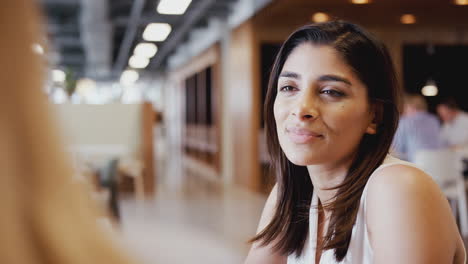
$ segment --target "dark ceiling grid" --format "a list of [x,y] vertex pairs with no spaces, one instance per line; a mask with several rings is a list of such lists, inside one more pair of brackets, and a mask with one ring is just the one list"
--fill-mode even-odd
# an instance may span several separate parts
[[60,55],[60,59],[56,62],[57,66],[65,68],[72,71],[79,76],[83,74],[85,65],[85,54],[83,44],[80,37],[80,27],[79,22],[81,11],[81,2],[78,0],[42,0],[41,2],[43,10],[46,16],[47,32],[52,45]]
[[[129,58],[132,54],[135,45],[143,41],[142,34],[146,26],[150,23],[167,23],[171,25],[172,31],[164,42],[154,42],[158,47],[158,52],[151,60],[146,70],[163,69],[166,65],[167,59],[176,49],[179,45],[188,40],[190,33],[193,29],[207,27],[210,19],[214,17],[226,19],[232,11],[232,5],[238,0],[193,0],[183,15],[165,15],[157,13],[156,8],[160,0],[108,0],[108,14],[112,27],[112,67],[113,78],[119,77],[121,71],[127,67]],[[86,65],[86,53],[81,38],[80,18],[81,14],[81,0],[40,0],[47,19],[47,31],[52,44],[60,55],[60,59],[57,63],[58,67],[72,70],[76,77],[83,77]],[[137,10],[133,8],[136,14],[132,20],[132,9],[139,1],[141,6]]]
[[[174,52],[177,47],[188,39],[190,31],[196,28],[202,28],[207,26],[210,18],[214,17],[226,19],[232,10],[232,4],[238,0],[193,0],[186,11],[183,15],[165,15],[157,13],[156,8],[159,1],[155,1],[147,0],[144,8],[139,19],[139,27],[135,38],[134,39],[131,51],[132,51],[136,44],[143,42],[142,34],[146,26],[150,23],[167,23],[171,25],[172,30],[167,39],[161,42],[154,42],[158,47],[158,51],[155,56],[150,60],[150,64],[145,68],[149,70],[162,69],[166,66],[167,58]],[[123,34],[122,26],[128,25],[129,18],[123,14],[115,12],[112,18],[114,25],[120,29],[115,31],[115,35]],[[121,37],[118,43],[114,43],[121,46]],[[126,10],[129,10],[128,5]],[[131,56],[131,52],[128,55]]]
[[159,50],[155,57],[150,62],[147,68],[150,70],[160,70],[164,68],[168,58],[180,44],[187,40],[190,31],[196,28],[206,27],[209,21],[212,17],[227,18],[235,0],[194,0],[189,7],[180,23],[168,37],[168,39],[160,45]]
[[176,28],[171,33],[165,41],[160,45],[159,50],[155,57],[153,58],[148,66],[148,69],[158,69],[163,63],[169,54],[183,41],[184,37],[188,35],[190,31],[194,26],[195,24],[204,18],[206,19],[206,13],[216,0],[198,0],[194,6],[192,2],[191,5],[184,15],[184,18],[181,24]]
[[124,36],[118,50],[116,62],[115,63],[113,69],[114,74],[117,75],[124,70],[127,64],[128,59],[131,54],[131,49],[133,45],[134,40],[138,31],[139,23],[139,19],[141,15],[143,9],[145,5],[145,0],[135,0],[132,5],[128,22],[125,30]]

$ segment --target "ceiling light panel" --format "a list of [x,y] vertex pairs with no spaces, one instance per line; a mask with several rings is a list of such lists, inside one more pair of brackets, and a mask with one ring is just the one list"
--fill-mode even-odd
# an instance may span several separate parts
[[120,83],[123,85],[129,85],[133,84],[138,80],[139,76],[138,72],[137,72],[134,70],[125,70],[122,74],[120,79]]
[[191,0],[161,0],[158,5],[157,8],[157,12],[161,14],[174,15],[179,15],[184,14],[191,2]]
[[146,67],[149,63],[149,59],[145,57],[144,57],[133,55],[129,60],[129,66],[136,69],[141,69]]
[[137,56],[149,58],[151,58],[156,54],[157,50],[157,46],[153,43],[140,43],[135,47],[134,52],[134,54]]
[[171,27],[169,24],[165,23],[151,23],[149,24],[148,24],[143,33],[143,39],[146,41],[164,41],[170,33],[171,31]]

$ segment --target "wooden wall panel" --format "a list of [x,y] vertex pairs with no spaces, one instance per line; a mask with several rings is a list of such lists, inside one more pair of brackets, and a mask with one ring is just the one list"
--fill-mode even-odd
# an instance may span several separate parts
[[230,108],[230,112],[233,116],[234,140],[234,182],[255,191],[259,190],[260,176],[260,168],[258,150],[258,136],[260,112],[260,107],[259,100],[260,95],[259,64],[259,55],[257,42],[255,36],[254,24],[248,21],[232,32],[231,39],[229,57],[229,94],[225,95],[229,101]]
[[[219,157],[221,148],[220,144],[220,115],[215,111],[219,108],[220,100],[221,81],[220,61],[220,49],[217,43],[194,58],[188,63],[169,73],[169,83],[174,84],[175,93],[182,103],[182,108],[178,111],[182,111],[185,115],[189,114],[191,118],[187,119],[194,121],[199,121],[196,125],[192,124],[186,127],[184,122],[187,118],[182,116],[180,120],[171,120],[171,122],[177,122],[181,124],[183,138],[182,141],[182,147],[184,147],[184,141],[187,137],[187,132],[198,134],[201,131],[204,136],[206,131],[215,131],[209,135],[214,135],[218,144],[215,153],[209,155],[210,164],[205,164],[204,158],[208,159],[206,155],[201,155],[199,160],[193,160],[201,164],[197,164],[211,170],[211,174],[216,174],[219,176],[220,172]],[[211,89],[211,106],[206,103],[206,68],[211,67],[211,74],[212,78]],[[206,127],[207,115],[208,110],[206,107],[212,108],[212,123],[210,128]],[[196,105],[186,111],[187,97],[196,98]],[[187,78],[190,78],[189,83],[191,83],[192,88],[196,86],[198,88],[190,90],[185,89]]]
[[145,102],[142,106],[142,149],[144,166],[143,181],[144,191],[145,197],[149,198],[153,196],[155,192],[155,185],[157,176],[155,172],[154,155],[154,142],[153,129],[155,114],[153,107],[151,103]]

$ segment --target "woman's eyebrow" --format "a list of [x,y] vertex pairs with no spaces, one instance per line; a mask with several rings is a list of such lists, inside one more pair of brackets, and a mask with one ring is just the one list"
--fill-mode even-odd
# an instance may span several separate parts
[[342,82],[349,85],[352,85],[352,83],[347,79],[346,78],[335,75],[323,75],[318,78],[319,81],[333,81]]
[[282,71],[279,77],[284,77],[297,79],[301,79],[300,75],[294,72],[284,71],[283,73]]

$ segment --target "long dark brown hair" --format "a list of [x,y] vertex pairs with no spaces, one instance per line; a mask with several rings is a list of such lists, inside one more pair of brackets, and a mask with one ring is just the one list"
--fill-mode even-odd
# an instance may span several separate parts
[[382,163],[388,152],[398,123],[399,115],[399,89],[393,64],[386,47],[363,29],[353,24],[342,21],[333,21],[325,23],[306,25],[293,32],[283,44],[275,60],[270,76],[264,111],[269,152],[271,160],[272,171],[276,174],[277,188],[277,201],[275,213],[270,223],[251,240],[259,242],[263,245],[272,244],[274,249],[282,254],[292,254],[301,255],[309,232],[309,212],[313,188],[307,168],[303,166],[297,166],[289,161],[282,150],[279,143],[273,109],[274,102],[277,94],[277,83],[284,64],[292,50],[301,44],[306,43],[330,46],[336,50],[367,88],[369,103],[376,112],[377,131],[375,135],[364,134],[344,181],[340,185],[335,187],[337,193],[330,203],[323,207],[331,211],[330,223],[324,239],[322,250],[334,249],[334,254],[337,261],[342,261],[347,253],[363,190],[371,174]]

